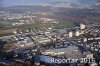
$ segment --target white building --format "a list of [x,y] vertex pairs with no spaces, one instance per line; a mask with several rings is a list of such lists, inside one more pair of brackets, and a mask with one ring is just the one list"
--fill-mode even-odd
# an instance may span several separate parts
[[69,37],[73,37],[73,32],[69,32]]
[[80,35],[79,31],[76,31],[75,34],[75,36],[79,36]]
[[15,34],[18,32],[16,31],[12,32]]
[[86,26],[82,23],[80,25],[80,29],[85,29]]

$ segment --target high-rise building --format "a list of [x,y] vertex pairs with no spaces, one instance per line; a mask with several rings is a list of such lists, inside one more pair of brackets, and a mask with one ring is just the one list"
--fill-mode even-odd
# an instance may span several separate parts
[[73,32],[69,32],[69,37],[73,37]]
[[81,31],[83,28],[84,30],[86,26],[82,23],[81,22],[80,27]]
[[75,36],[79,36],[80,35],[79,31],[76,31],[75,34]]

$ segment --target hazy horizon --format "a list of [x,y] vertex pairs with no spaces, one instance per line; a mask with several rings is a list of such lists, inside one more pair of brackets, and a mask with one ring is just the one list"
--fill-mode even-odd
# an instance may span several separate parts
[[[58,1],[61,1],[64,2],[62,1],[66,2],[70,2],[77,3],[86,4],[90,3],[89,4],[98,2],[96,1],[98,0],[0,0],[0,4],[4,5],[8,4],[12,4],[10,5],[15,4],[28,4],[41,3],[50,3]],[[97,1],[99,2],[99,0]]]

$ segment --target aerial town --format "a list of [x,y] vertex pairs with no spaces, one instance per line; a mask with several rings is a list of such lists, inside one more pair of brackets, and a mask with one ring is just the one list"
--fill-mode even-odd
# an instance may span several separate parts
[[[99,0],[98,2],[94,2],[94,0],[93,0],[92,4],[90,1],[88,4],[88,0],[85,3],[85,0],[81,2],[81,0],[77,3],[73,1],[67,1],[69,2],[61,1],[55,1],[57,0],[46,2],[42,1],[37,4],[33,3],[28,4],[22,3],[18,4],[17,1],[13,3],[8,0],[7,2],[0,1],[0,66],[99,66],[100,64],[100,7],[99,9],[100,5]],[[31,1],[31,2],[35,2],[35,0]],[[29,1],[26,0],[26,2],[30,2]],[[75,0],[77,1],[79,0]],[[79,3],[80,1],[80,5]]]
[[[10,66],[16,64],[23,65],[25,64],[29,66],[34,65],[39,66],[41,65],[46,66],[53,65],[55,66],[56,64],[65,65],[78,65],[85,66],[86,64],[95,66],[96,64],[97,66],[100,60],[100,29],[95,26],[89,26],[81,22],[79,27],[77,26],[72,28],[56,29],[55,29],[52,27],[42,29],[44,30],[34,29],[21,30],[17,29],[11,29],[7,32],[13,33],[11,35],[3,36],[0,37],[0,42],[2,42],[1,46],[4,46],[3,50],[1,50],[2,55],[0,57],[1,58],[0,63],[5,65]],[[78,59],[78,64],[71,60],[68,62],[56,61],[52,61],[52,59]],[[55,19],[45,18],[40,18],[40,21],[41,19],[44,25],[46,21],[50,23],[50,21],[54,23],[58,23],[58,21],[53,20]],[[32,23],[28,20],[24,21],[22,20],[21,19],[19,23],[13,23],[10,25],[19,25]],[[16,18],[18,19],[22,17],[26,18],[26,17],[30,18],[31,21],[32,19],[32,17],[34,18],[35,16],[18,16],[18,18],[16,14]],[[7,15],[6,16],[4,19],[14,19],[15,17],[12,18]],[[0,33],[4,33],[8,31],[7,30],[4,30]],[[34,22],[33,20],[32,22]],[[3,62],[2,60],[3,58]],[[25,22],[27,23],[24,23]],[[6,45],[3,45],[4,44]]]

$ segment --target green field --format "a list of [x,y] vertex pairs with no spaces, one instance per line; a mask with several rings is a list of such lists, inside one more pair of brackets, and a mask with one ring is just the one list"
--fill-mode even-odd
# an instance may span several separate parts
[[62,24],[61,23],[55,24],[51,24],[47,25],[49,24],[36,23],[24,25],[16,26],[0,26],[0,30],[11,29],[17,29],[15,28],[22,29],[42,29],[50,27],[52,27],[56,29],[61,29],[74,27],[75,25],[73,23],[67,22]]
[[75,24],[70,22],[67,22],[62,24],[60,23],[56,24],[52,24],[52,25],[55,29],[59,29],[70,28],[75,27]]

